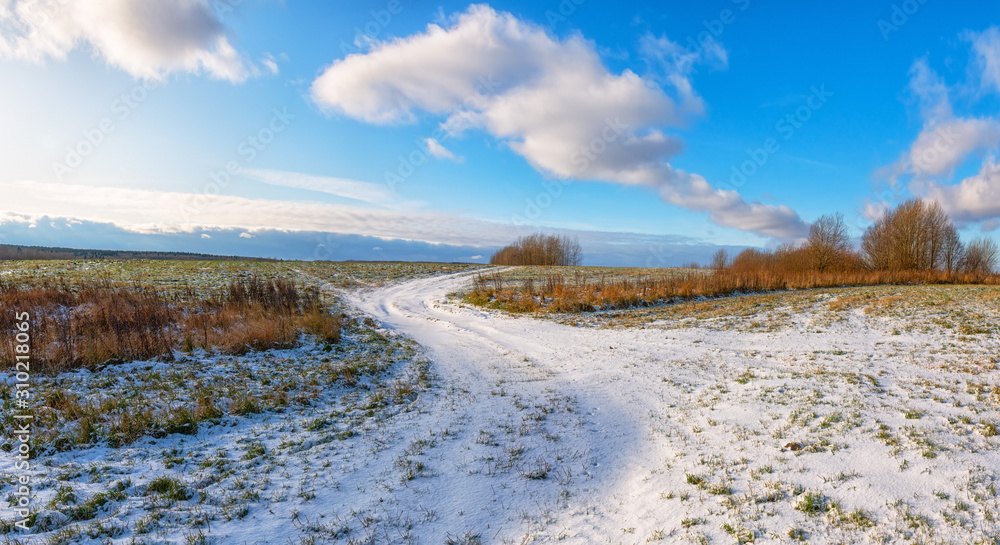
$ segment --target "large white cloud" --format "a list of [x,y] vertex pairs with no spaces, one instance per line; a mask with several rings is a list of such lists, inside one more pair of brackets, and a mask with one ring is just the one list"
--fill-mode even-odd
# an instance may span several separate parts
[[909,89],[917,100],[921,116],[924,122],[923,127],[907,151],[888,171],[893,182],[903,174],[919,180],[950,175],[974,153],[991,150],[1000,145],[1000,120],[988,118],[957,117],[954,113],[948,85],[929,65],[926,58],[916,60],[910,71]]
[[973,176],[966,178],[956,185],[946,185],[932,182],[927,184],[923,191],[926,196],[937,200],[949,214],[952,219],[961,222],[978,222],[1000,217],[1000,166],[992,159],[988,159],[983,165],[979,173]]
[[908,158],[914,175],[918,177],[927,177],[949,175],[966,161],[970,155],[978,151],[995,149],[1000,143],[1000,122],[990,118],[955,118],[925,127],[911,146]]
[[[454,19],[449,27],[430,24],[425,32],[405,38],[373,44],[371,50],[336,61],[313,82],[312,98],[325,109],[372,123],[413,122],[422,111],[444,118],[442,126],[454,136],[470,129],[483,129],[498,138],[542,172],[553,177],[612,182],[653,187],[669,203],[709,213],[713,222],[770,236],[795,237],[803,233],[807,225],[789,208],[745,202],[737,193],[714,190],[702,178],[675,171],[667,162],[683,150],[683,141],[668,132],[703,112],[704,106],[687,77],[698,55],[687,53],[665,38],[645,39],[641,48],[662,63],[667,59],[674,64],[661,72],[660,83],[627,70],[618,75],[608,71],[592,44],[578,34],[559,41],[539,27],[483,5],[474,5]],[[724,49],[714,46],[701,55],[717,66],[726,64]]]
[[62,59],[75,48],[89,47],[93,54],[136,77],[158,79],[173,71],[205,72],[216,78],[237,81],[244,80],[253,69],[232,46],[220,21],[206,0],[2,0],[0,4],[0,58],[13,58],[39,62],[49,57]]
[[[916,100],[924,125],[908,149],[897,162],[883,170],[894,185],[901,179],[907,180],[910,192],[921,197],[938,200],[954,220],[962,222],[983,222],[1000,217],[1000,181],[993,156],[1000,148],[1000,117],[964,117],[956,115],[951,99],[953,89],[930,67],[926,57],[915,61],[911,68],[909,88]],[[1000,31],[994,26],[980,33],[968,32],[963,35],[972,45],[972,66],[980,71],[978,78],[986,91],[1000,91]],[[980,172],[955,184],[949,182],[961,167],[976,157],[983,163]],[[889,204],[867,202],[863,214],[871,219],[878,217]]]

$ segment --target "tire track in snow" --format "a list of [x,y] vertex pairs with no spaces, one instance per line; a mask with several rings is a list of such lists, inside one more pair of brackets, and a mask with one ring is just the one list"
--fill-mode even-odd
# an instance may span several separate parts
[[[468,282],[469,272],[414,281],[346,296],[360,309],[394,329],[408,335],[426,349],[441,384],[469,393],[457,419],[464,422],[464,434],[459,443],[475,442],[477,431],[515,420],[533,404],[544,404],[546,398],[572,398],[572,418],[550,428],[559,439],[548,443],[536,437],[521,438],[532,456],[564,456],[570,460],[562,471],[573,474],[557,485],[558,476],[535,481],[516,475],[500,484],[537,493],[531,503],[511,498],[516,505],[501,506],[503,510],[530,512],[534,515],[520,517],[521,527],[506,536],[517,541],[528,533],[553,537],[566,537],[589,541],[606,538],[611,528],[620,533],[622,513],[608,505],[627,503],[634,491],[635,474],[649,471],[635,467],[634,458],[647,459],[654,444],[650,441],[647,424],[636,419],[637,411],[648,411],[647,402],[662,403],[662,392],[654,399],[622,374],[623,362],[640,357],[619,346],[623,332],[587,330],[528,318],[519,318],[467,308],[444,301],[448,294],[459,290]],[[470,484],[455,476],[441,475],[440,480],[452,483],[433,490],[434,495],[463,494],[461,488]],[[489,504],[505,501],[497,493],[465,498]],[[509,396],[496,396],[498,387],[527,400],[511,406]],[[483,538],[498,536],[484,533]]]

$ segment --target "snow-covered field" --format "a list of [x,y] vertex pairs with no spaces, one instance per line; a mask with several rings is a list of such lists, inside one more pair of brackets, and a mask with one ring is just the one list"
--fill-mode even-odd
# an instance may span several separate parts
[[[344,343],[332,355],[316,347],[237,358],[204,357],[190,363],[198,379],[243,373],[246,388],[273,388],[272,373],[293,389],[311,387],[314,399],[273,411],[226,418],[191,435],[174,434],[118,448],[96,447],[45,455],[34,476],[40,536],[7,533],[9,541],[193,543],[641,543],[657,541],[668,543],[999,543],[999,385],[996,290],[968,287],[860,288],[767,296],[727,311],[726,302],[618,314],[545,320],[474,309],[448,295],[465,288],[468,272],[341,293],[375,323],[357,315]],[[152,362],[64,377],[63,387],[87,395],[98,382],[109,396],[140,372],[172,372]],[[381,370],[349,386],[322,373],[338,374],[336,362],[383,361]],[[0,469],[10,480],[13,457],[0,455]]]

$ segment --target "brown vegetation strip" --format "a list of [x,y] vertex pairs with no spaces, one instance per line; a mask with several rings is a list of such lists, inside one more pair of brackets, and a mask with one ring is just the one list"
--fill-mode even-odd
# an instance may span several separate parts
[[[824,215],[811,225],[808,239],[802,245],[784,244],[772,251],[746,249],[731,260],[724,249],[717,252],[711,263],[712,274],[657,275],[643,278],[588,279],[578,274],[570,281],[558,274],[550,275],[537,283],[532,278],[513,286],[503,274],[476,275],[472,292],[465,297],[473,304],[518,312],[576,312],[646,306],[703,297],[717,297],[750,292],[770,292],[782,290],[896,284],[1000,284],[1000,277],[995,272],[1000,250],[994,240],[982,238],[964,245],[959,239],[956,228],[938,203],[913,199],[887,212],[865,232],[860,251],[853,250],[842,214]],[[503,262],[510,265],[543,264],[538,259],[548,255],[559,256],[561,238],[532,235],[497,253],[491,263],[505,251],[519,259]]]
[[315,289],[299,290],[292,282],[282,279],[264,280],[256,277],[234,282],[211,298],[197,298],[191,288],[182,292],[164,293],[143,286],[119,287],[106,282],[74,286],[47,286],[20,288],[14,285],[0,285],[0,308],[13,311],[0,314],[0,331],[9,332],[0,343],[0,362],[14,362],[14,312],[30,312],[32,369],[53,372],[92,366],[114,360],[127,361],[172,355],[175,349],[190,351],[198,347],[230,354],[244,353],[252,349],[286,348],[295,346],[301,333],[312,333],[325,342],[338,342],[340,335],[339,318],[326,310]]
[[513,285],[500,273],[478,274],[474,279],[472,291],[465,298],[473,304],[515,312],[582,312],[639,307],[690,300],[702,297],[718,297],[744,293],[763,293],[783,290],[894,284],[898,285],[921,284],[977,284],[1000,285],[1000,275],[980,273],[949,274],[939,271],[881,271],[783,274],[779,271],[759,270],[721,270],[711,274],[690,274],[673,277],[591,279],[581,276],[569,279],[556,273],[536,282],[529,280]]

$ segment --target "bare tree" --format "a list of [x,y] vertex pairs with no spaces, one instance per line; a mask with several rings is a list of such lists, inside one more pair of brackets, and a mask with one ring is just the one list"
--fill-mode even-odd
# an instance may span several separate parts
[[949,275],[959,270],[964,260],[965,248],[959,237],[957,230],[954,225],[950,224],[946,228],[942,242],[941,265]]
[[981,237],[971,242],[966,246],[963,265],[963,269],[972,273],[991,273],[995,271],[997,266],[998,257],[1000,257],[1000,249],[995,240],[985,237]]
[[491,256],[490,263],[502,265],[521,265],[578,266],[582,261],[582,252],[578,239],[565,235],[561,236],[537,234],[520,237],[512,244],[500,249]]
[[562,240],[562,248],[568,265],[573,266],[578,266],[582,264],[582,249],[577,238],[573,237],[572,238],[567,235],[563,235]]
[[811,225],[806,245],[812,261],[813,268],[822,272],[830,269],[837,264],[841,257],[850,251],[850,240],[844,219],[843,214],[838,213],[831,215],[824,215]]
[[948,235],[949,227],[954,228],[947,215],[936,200],[929,204],[925,204],[923,219],[923,231],[926,236],[923,249],[923,269],[944,268],[942,261],[944,250],[944,243]]
[[927,202],[917,199],[911,199],[888,211],[866,231],[862,240],[862,249],[869,267],[880,270],[928,270],[938,268],[947,268],[945,245],[950,244],[955,252],[954,243],[949,232],[955,228],[941,207],[937,202]]
[[724,270],[728,266],[729,262],[729,258],[728,254],[725,249],[719,249],[713,256],[711,263],[711,268],[717,271]]

